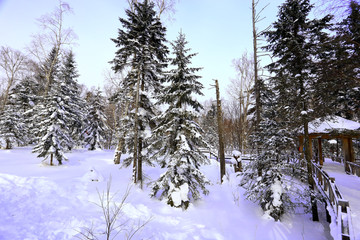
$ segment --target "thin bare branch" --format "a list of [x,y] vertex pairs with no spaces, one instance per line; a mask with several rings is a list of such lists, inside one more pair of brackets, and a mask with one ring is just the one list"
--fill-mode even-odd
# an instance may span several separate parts
[[0,49],[0,67],[6,75],[6,80],[5,78],[6,83],[2,84],[6,86],[5,93],[4,92],[2,103],[0,107],[0,111],[2,111],[6,105],[10,89],[13,87],[17,80],[20,80],[18,78],[21,72],[21,71],[25,70],[25,66],[24,66],[27,59],[27,58],[24,54],[17,50],[15,50],[9,47],[5,47],[3,45]]

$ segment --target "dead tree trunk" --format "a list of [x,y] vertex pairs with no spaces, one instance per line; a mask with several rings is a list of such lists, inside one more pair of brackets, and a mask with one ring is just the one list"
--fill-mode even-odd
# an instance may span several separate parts
[[255,131],[257,131],[261,118],[261,109],[260,80],[258,74],[259,69],[258,68],[258,62],[259,64],[258,55],[258,45],[257,45],[259,37],[260,37],[262,32],[267,30],[268,28],[260,32],[257,31],[256,24],[263,19],[259,17],[261,13],[268,5],[264,6],[258,13],[256,10],[259,0],[252,0],[252,19],[253,45],[253,52],[254,68],[255,100],[255,114],[256,118],[255,123]]
[[219,148],[220,168],[220,173],[221,183],[223,182],[223,178],[225,174],[225,157],[224,150],[223,131],[223,123],[221,106],[220,93],[219,89],[218,80],[215,80],[216,93],[217,105],[217,118],[218,128],[219,144]]

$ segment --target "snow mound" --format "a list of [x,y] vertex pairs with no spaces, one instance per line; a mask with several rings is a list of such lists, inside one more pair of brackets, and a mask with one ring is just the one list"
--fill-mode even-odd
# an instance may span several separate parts
[[179,188],[174,188],[174,189],[171,195],[172,201],[173,199],[174,206],[178,207],[180,206],[182,202],[186,202],[189,201],[188,196],[189,191],[189,187],[187,183],[183,183]]
[[81,180],[84,182],[100,182],[104,181],[104,178],[101,173],[98,172],[94,167],[90,167],[88,171],[81,177]]
[[71,239],[76,233],[75,228],[81,223],[73,214],[78,211],[78,206],[74,206],[77,202],[71,194],[68,194],[55,183],[40,177],[20,177],[8,174],[0,174],[0,217],[1,221],[0,230],[0,239]]
[[237,157],[237,158],[241,157],[242,153],[240,151],[234,150],[232,152],[232,156]]

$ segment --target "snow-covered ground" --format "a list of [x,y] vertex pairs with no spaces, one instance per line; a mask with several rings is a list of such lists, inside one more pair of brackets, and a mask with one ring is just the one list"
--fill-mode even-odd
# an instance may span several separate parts
[[346,174],[344,169],[344,165],[340,163],[332,161],[326,158],[323,166],[323,170],[328,173],[330,177],[335,177],[335,183],[338,187],[344,199],[348,200],[350,205],[351,210],[351,214],[354,232],[355,239],[360,239],[360,177],[354,175],[350,175]]
[[[119,202],[127,188],[132,187],[123,209],[123,214],[118,223],[124,223],[123,230],[116,239],[126,239],[126,232],[149,220],[142,230],[135,235],[132,239],[221,239],[226,240],[237,239],[271,239],[288,240],[307,239],[311,240],[324,239],[331,239],[328,228],[321,223],[312,222],[310,214],[287,214],[281,222],[275,222],[265,216],[257,205],[244,199],[243,194],[244,190],[237,185],[237,178],[228,165],[228,179],[220,186],[219,181],[219,167],[217,161],[203,167],[203,171],[213,184],[208,187],[210,194],[190,206],[187,211],[170,207],[165,203],[149,197],[149,190],[147,184],[142,191],[136,186],[131,185],[131,168],[120,168],[112,163],[113,151],[95,151],[77,150],[67,155],[70,160],[61,166],[48,166],[42,163],[31,151],[30,147],[7,150],[0,150],[0,240],[68,239],[76,239],[80,236],[79,231],[85,227],[94,229],[99,234],[105,231],[104,221],[101,208],[96,205],[99,201],[97,190],[101,193],[106,190],[106,185],[111,175],[112,180],[111,195],[116,194],[113,200]],[[144,172],[147,183],[158,178],[164,170],[158,168],[144,167]],[[103,235],[98,238],[105,239]]]

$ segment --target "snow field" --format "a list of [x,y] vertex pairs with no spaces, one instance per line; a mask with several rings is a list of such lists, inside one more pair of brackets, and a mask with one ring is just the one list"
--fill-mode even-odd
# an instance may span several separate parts
[[[238,239],[292,239],[327,239],[328,234],[321,223],[315,223],[311,221],[311,216],[307,214],[286,214],[282,222],[275,222],[262,213],[261,209],[255,204],[244,199],[243,195],[244,189],[238,187],[239,178],[233,173],[233,168],[228,166],[226,179],[222,185],[219,184],[219,167],[217,162],[212,161],[210,165],[202,167],[202,171],[213,184],[207,188],[211,192],[199,201],[191,203],[187,211],[168,206],[165,201],[159,201],[149,197],[150,192],[149,183],[159,177],[166,170],[152,167],[144,167],[144,174],[147,180],[143,190],[131,184],[131,168],[122,168],[112,163],[113,151],[88,151],[80,149],[67,154],[69,161],[62,166],[50,166],[42,164],[35,154],[31,154],[31,147],[0,151],[0,240],[69,239],[78,239],[80,229],[93,227],[95,231],[99,233],[104,231],[105,227],[101,209],[95,203],[99,204],[98,190],[100,194],[106,190],[107,181],[112,178],[111,195],[118,204],[127,188],[131,187],[130,193],[123,208],[123,215],[118,223],[128,222],[116,239],[126,239],[126,231],[130,231],[139,224],[149,221],[140,232],[135,235],[133,239],[215,239],[219,240]],[[105,235],[101,235],[98,239],[104,239]]]

